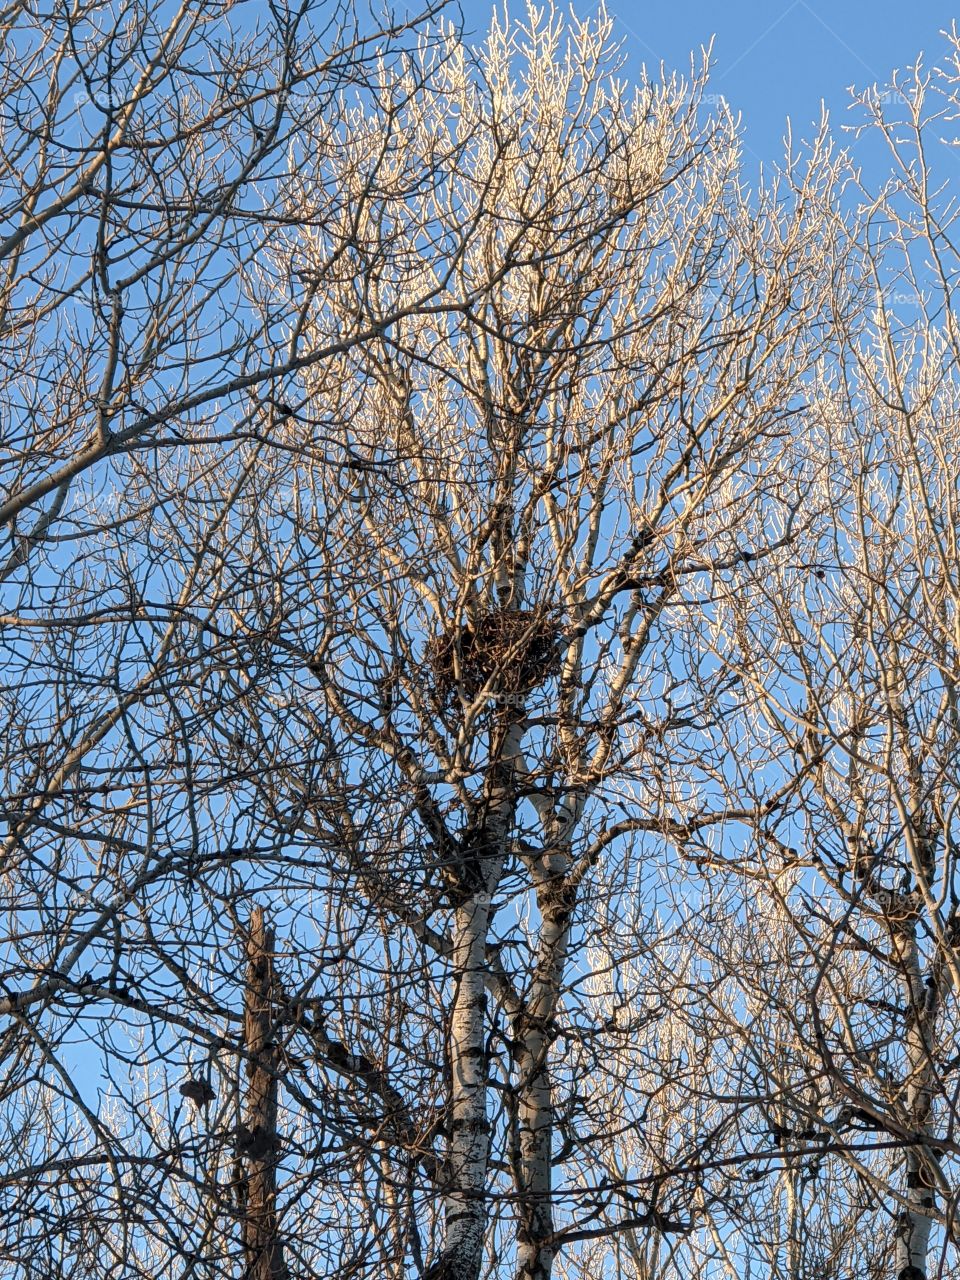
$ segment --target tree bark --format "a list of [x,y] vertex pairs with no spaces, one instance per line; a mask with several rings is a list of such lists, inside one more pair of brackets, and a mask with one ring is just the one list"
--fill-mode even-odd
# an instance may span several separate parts
[[514,1158],[517,1177],[520,1224],[518,1229],[517,1280],[550,1280],[555,1253],[552,1189],[554,1102],[549,1066],[550,1050],[555,1037],[555,1021],[563,978],[572,912],[577,892],[559,869],[570,865],[566,850],[549,857],[551,875],[539,883],[537,896],[541,915],[541,926],[536,977],[517,1027],[518,1054],[517,1147]]
[[453,961],[457,978],[451,1014],[449,1040],[450,1100],[444,1216],[445,1232],[443,1251],[428,1272],[429,1280],[476,1280],[481,1268],[486,1220],[486,1188],[490,1138],[490,1127],[487,1111],[486,991],[484,980],[491,894],[481,890],[456,911],[454,920]]
[[278,1096],[278,1048],[273,1036],[275,995],[273,962],[274,934],[265,925],[263,909],[256,906],[251,915],[247,945],[247,978],[245,996],[244,1042],[248,1080],[244,1118],[238,1133],[238,1151],[242,1170],[241,1181],[244,1212],[242,1235],[245,1280],[288,1280],[280,1236],[277,1203],[277,1169],[280,1143],[277,1128]]
[[465,840],[475,865],[462,868],[466,877],[472,877],[478,888],[454,910],[452,956],[455,987],[451,1010],[448,1057],[450,1074],[449,1130],[445,1176],[444,1249],[427,1271],[427,1280],[476,1280],[481,1270],[487,1219],[487,1183],[490,1147],[490,1123],[487,1111],[487,1084],[489,1071],[486,1010],[487,944],[493,900],[502,872],[516,805],[515,767],[523,733],[522,708],[512,708],[495,734],[488,780],[486,811],[475,833]]
[[[929,1136],[933,1094],[935,1086],[933,1054],[936,1018],[939,1004],[937,984],[929,985],[923,981],[922,967],[914,926],[902,926],[896,939],[907,1003],[907,1027],[906,1042],[908,1070],[905,1101],[909,1125],[918,1135]],[[934,1203],[933,1157],[928,1147],[920,1144],[907,1148],[904,1159],[905,1185],[903,1192],[904,1205],[897,1217],[895,1232],[895,1275],[898,1280],[926,1280],[928,1255]]]

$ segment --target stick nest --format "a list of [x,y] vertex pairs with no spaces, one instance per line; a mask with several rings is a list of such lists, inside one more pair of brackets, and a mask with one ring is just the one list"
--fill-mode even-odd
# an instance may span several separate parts
[[491,697],[500,700],[525,694],[560,672],[561,614],[556,608],[541,607],[533,610],[503,609],[488,612],[457,628],[450,628],[427,643],[426,657],[433,674],[435,691],[442,707],[456,706],[458,691],[471,700],[489,683]]

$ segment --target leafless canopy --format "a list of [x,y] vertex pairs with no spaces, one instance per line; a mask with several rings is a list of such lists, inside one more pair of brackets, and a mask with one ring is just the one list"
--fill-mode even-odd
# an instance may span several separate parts
[[[344,5],[23,5],[5,11],[2,122],[3,698],[0,1255],[10,1277],[357,1278],[741,1277],[749,1264],[783,1280],[954,1275],[957,1040],[957,366],[952,247],[927,167],[928,122],[955,102],[955,69],[913,81],[899,125],[865,98],[900,170],[896,184],[868,199],[823,130],[765,186],[745,187],[735,118],[705,91],[707,70],[626,84],[606,14],[583,21],[531,9],[472,51],[438,11],[380,23]],[[886,302],[892,266],[909,281],[921,250],[934,262],[931,306]]]

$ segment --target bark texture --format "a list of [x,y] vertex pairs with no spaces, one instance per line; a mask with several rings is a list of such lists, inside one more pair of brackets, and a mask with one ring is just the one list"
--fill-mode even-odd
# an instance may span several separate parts
[[247,952],[247,978],[245,995],[244,1040],[248,1080],[244,1118],[238,1133],[238,1154],[241,1160],[244,1213],[242,1232],[245,1280],[287,1280],[288,1275],[279,1230],[277,1202],[277,1171],[280,1143],[277,1127],[278,1099],[278,1048],[274,1035],[275,996],[273,958],[274,937],[272,929],[266,928],[263,910],[257,906],[251,914]]
[[[897,940],[906,998],[906,1047],[908,1072],[905,1091],[905,1102],[909,1127],[921,1138],[932,1136],[931,1115],[936,1079],[934,1052],[938,1006],[938,982],[933,976],[926,983],[913,924],[903,927]],[[904,1157],[905,1185],[903,1192],[904,1206],[898,1214],[895,1233],[895,1274],[898,1280],[926,1280],[937,1167],[930,1149],[922,1140],[917,1145],[908,1147]]]
[[444,1245],[428,1273],[428,1280],[476,1280],[482,1267],[487,1219],[487,1185],[490,1149],[490,1126],[487,1104],[489,1066],[487,1042],[487,948],[493,896],[500,881],[516,808],[515,768],[522,737],[522,707],[513,707],[502,719],[494,736],[486,785],[486,801],[473,832],[467,835],[460,877],[463,884],[478,887],[455,909],[452,934],[453,998],[451,1010],[448,1055],[450,1075],[449,1132],[445,1176]]

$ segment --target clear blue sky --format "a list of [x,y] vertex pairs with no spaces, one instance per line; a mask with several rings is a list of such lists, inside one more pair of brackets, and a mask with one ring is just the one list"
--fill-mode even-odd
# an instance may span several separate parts
[[[960,17],[960,2],[951,5],[940,0],[874,0],[873,4],[862,0],[735,0],[727,4],[697,0],[661,0],[657,4],[607,0],[629,59],[628,70],[637,76],[644,61],[654,71],[662,59],[669,68],[687,70],[690,52],[716,35],[711,91],[723,94],[734,109],[743,112],[746,145],[757,160],[779,160],[786,116],[792,117],[795,137],[807,137],[824,99],[835,127],[852,120],[847,86],[886,83],[892,70],[912,63],[922,50],[928,65],[942,54],[946,44],[938,33]],[[477,39],[486,31],[493,5],[485,0],[461,0],[466,29]],[[575,10],[583,15],[594,9],[593,0],[576,0]],[[510,14],[521,15],[523,0],[510,0]],[[569,6],[556,4],[561,13]]]

